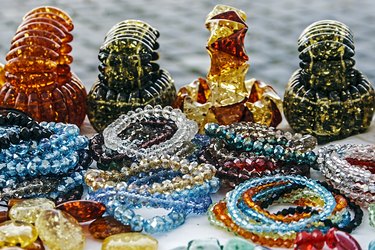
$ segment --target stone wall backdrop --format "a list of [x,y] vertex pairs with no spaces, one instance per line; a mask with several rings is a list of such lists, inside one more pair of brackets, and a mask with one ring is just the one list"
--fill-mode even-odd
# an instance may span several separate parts
[[125,19],[140,19],[149,23],[161,32],[160,43],[160,65],[168,70],[173,76],[178,87],[190,82],[199,76],[205,76],[209,65],[209,57],[205,49],[205,44],[209,34],[204,25],[205,17],[215,5],[220,3],[228,4],[241,9],[247,13],[248,17],[247,22],[249,29],[246,39],[247,52],[250,57],[250,69],[248,73],[248,78],[255,77],[273,85],[281,96],[288,80],[293,71],[298,68],[297,39],[304,28],[314,21],[325,19],[335,19],[343,22],[351,28],[355,37],[357,68],[367,75],[371,81],[375,82],[375,0],[313,0],[307,1],[285,0],[248,0],[224,1],[202,0],[179,1],[175,0],[127,0],[123,1],[115,0],[51,0],[47,1],[1,0],[0,5],[0,61],[4,63],[4,58],[9,48],[11,38],[25,13],[35,7],[42,5],[53,5],[61,8],[70,14],[75,24],[73,47],[74,60],[72,68],[85,84],[88,90],[96,79],[98,62],[97,53],[106,33],[114,24]]

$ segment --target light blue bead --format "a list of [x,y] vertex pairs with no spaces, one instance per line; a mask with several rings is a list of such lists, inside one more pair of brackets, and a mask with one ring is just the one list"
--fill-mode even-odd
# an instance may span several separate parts
[[131,227],[133,231],[141,231],[143,228],[142,217],[139,215],[135,215],[132,219],[130,223]]
[[375,240],[374,240],[370,242],[369,247],[368,249],[371,250],[375,250]]
[[221,247],[217,239],[206,239],[204,240],[194,240],[189,242],[188,245],[188,250],[221,250]]
[[238,238],[232,238],[225,244],[223,250],[254,250],[254,244],[246,240]]

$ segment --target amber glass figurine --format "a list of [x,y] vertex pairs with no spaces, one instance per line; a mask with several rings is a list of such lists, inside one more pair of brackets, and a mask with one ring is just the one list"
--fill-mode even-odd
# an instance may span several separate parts
[[2,87],[4,85],[5,81],[5,76],[4,65],[0,63],[0,87]]
[[326,142],[343,138],[363,132],[370,126],[375,106],[375,95],[373,87],[366,77],[354,67],[354,45],[352,32],[345,24],[331,20],[324,20],[312,24],[303,31],[298,41],[298,48],[301,68],[294,73],[289,81],[284,98],[284,111],[286,118],[291,126],[296,132],[312,134],[321,142]]
[[121,115],[137,108],[141,108],[147,105],[157,105],[166,106],[171,105],[176,95],[174,83],[169,73],[165,70],[160,68],[158,64],[154,62],[159,58],[157,51],[159,45],[156,41],[159,36],[159,32],[148,24],[137,20],[125,20],[113,26],[106,36],[104,42],[99,51],[99,60],[100,60],[98,80],[92,88],[88,96],[88,116],[92,125],[97,131],[101,131]]
[[6,56],[7,62],[5,66],[5,83],[0,92],[0,105],[15,108],[23,111],[29,114],[38,121],[50,121],[72,123],[81,125],[84,119],[86,112],[86,91],[83,85],[76,75],[71,72],[69,64],[74,60],[69,54],[73,48],[69,44],[73,38],[71,33],[73,26],[71,18],[63,11],[54,7],[40,7],[32,10],[24,16],[23,21],[19,27],[12,41],[10,50]]
[[206,123],[211,122],[227,125],[235,122],[244,121],[252,121],[264,124],[270,126],[277,126],[281,121],[281,115],[282,103],[280,98],[272,88],[264,83],[254,79],[245,81],[245,77],[249,66],[247,62],[248,58],[244,48],[244,39],[248,28],[245,22],[246,18],[246,14],[242,11],[229,6],[221,5],[217,5],[209,14],[206,20],[206,27],[210,30],[211,34],[207,43],[207,50],[211,59],[211,67],[206,79],[201,78],[180,89],[174,107],[182,109],[189,119],[195,120],[199,125],[201,133]]

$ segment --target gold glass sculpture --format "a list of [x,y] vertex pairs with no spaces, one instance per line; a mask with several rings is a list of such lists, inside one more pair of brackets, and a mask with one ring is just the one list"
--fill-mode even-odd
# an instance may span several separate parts
[[245,77],[249,67],[248,62],[248,57],[244,48],[244,39],[248,28],[245,22],[246,18],[246,14],[242,11],[229,6],[221,5],[217,5],[209,15],[206,20],[206,27],[210,30],[211,34],[207,43],[207,50],[211,59],[211,66],[206,79],[201,78],[180,89],[176,100],[174,106],[182,109],[189,119],[194,119],[198,124],[202,133],[205,124],[209,122],[214,122],[225,125],[241,121],[252,121],[264,124],[270,126],[277,126],[281,121],[281,115],[282,103],[280,98],[272,88],[264,83],[254,79],[245,81]]
[[331,20],[323,20],[312,24],[303,31],[298,41],[298,49],[300,53],[300,69],[295,72],[290,79],[284,95],[284,111],[286,118],[291,126],[295,131],[303,134],[307,133],[316,136],[319,142],[325,142],[340,139],[363,132],[370,126],[375,106],[375,95],[373,87],[366,77],[354,67],[354,45],[352,32],[345,24]]

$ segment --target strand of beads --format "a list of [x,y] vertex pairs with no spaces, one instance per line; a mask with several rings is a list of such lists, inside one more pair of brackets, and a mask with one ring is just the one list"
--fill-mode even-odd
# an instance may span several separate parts
[[[263,177],[250,180],[243,183],[227,194],[226,200],[218,202],[209,209],[209,219],[211,223],[217,226],[233,232],[243,237],[259,243],[263,245],[283,247],[292,247],[297,232],[306,231],[311,231],[318,229],[324,232],[330,228],[328,221],[332,224],[336,225],[340,228],[344,228],[351,224],[351,230],[359,225],[357,215],[351,222],[351,217],[347,205],[347,200],[340,195],[334,195],[322,185],[314,181],[301,176],[276,176],[272,177]],[[277,204],[290,203],[298,206],[295,208],[290,208],[273,214],[264,209],[273,203]]]
[[[33,140],[37,142],[44,138],[47,138],[51,136],[52,132],[42,127],[36,122],[31,118],[21,111],[14,109],[8,108],[4,108],[0,107],[0,126],[1,131],[0,140],[0,149],[7,149],[13,144],[19,144],[24,141]],[[20,129],[16,130],[12,126],[16,126]]]
[[143,109],[139,108],[135,112],[131,111],[127,114],[120,117],[106,128],[103,133],[95,135],[90,142],[90,150],[94,159],[98,162],[98,167],[102,169],[119,169],[123,166],[128,165],[135,160],[144,158],[152,155],[169,154],[184,157],[190,155],[194,151],[195,147],[191,141],[197,132],[197,127],[196,123],[190,120],[186,119],[185,115],[179,110],[168,107],[163,108],[159,105],[152,107],[148,105]]
[[[86,184],[89,186],[88,195],[90,199],[97,200],[106,205],[108,213],[112,215],[124,224],[130,225],[133,230],[137,231],[142,229],[150,233],[163,232],[171,230],[182,224],[186,216],[191,213],[200,214],[205,213],[212,202],[209,194],[216,192],[219,187],[219,182],[215,175],[216,169],[212,165],[206,164],[199,164],[185,160],[180,160],[176,157],[163,156],[159,157],[146,158],[137,163],[133,163],[130,168],[124,167],[121,172],[117,171],[89,170],[85,177]],[[134,210],[143,206],[168,209],[173,209],[167,216],[156,216],[150,219],[146,219],[136,214]]]
[[[315,162],[316,156],[314,152],[310,150],[314,148],[316,144],[316,139],[313,137],[308,135],[297,140],[285,139],[289,137],[277,136],[273,129],[262,126],[263,130],[258,133],[251,133],[251,130],[247,131],[247,127],[256,126],[251,123],[247,125],[246,123],[239,123],[228,126],[219,126],[218,124],[210,123],[205,126],[205,130],[206,134],[212,137],[221,139],[230,147],[235,149],[254,152],[255,154],[269,156],[288,162],[307,163]],[[264,136],[258,136],[263,132]],[[236,129],[237,125],[239,129]]]
[[[152,155],[168,152],[176,148],[180,148],[184,141],[190,141],[197,132],[198,128],[196,123],[187,119],[185,115],[178,109],[174,109],[169,106],[163,108],[159,105],[154,107],[147,105],[144,109],[138,108],[135,112],[131,111],[126,114],[121,116],[106,128],[103,132],[105,146],[120,153],[124,153],[129,156],[143,158]],[[177,129],[174,133],[168,131],[169,136],[163,136],[164,139],[158,142],[146,143],[144,138],[137,136],[137,139],[133,139],[135,136],[129,136],[127,130],[130,126],[135,127],[137,126],[133,124],[141,123],[151,117],[162,120],[166,119],[171,121]],[[161,131],[165,134],[165,125]],[[135,130],[134,134],[138,134]],[[153,133],[155,131],[148,131]]]
[[82,192],[83,174],[91,163],[91,158],[86,149],[88,142],[87,137],[79,135],[79,128],[75,125],[50,122],[52,123],[43,122],[39,124],[23,113],[19,111],[11,110],[5,110],[0,116],[3,122],[0,128],[0,138],[9,138],[9,146],[0,151],[0,186],[2,190],[0,193],[0,200],[7,200],[13,197],[29,197],[46,196],[56,200],[64,200],[77,195]]
[[243,122],[220,127],[218,124],[210,123],[205,126],[206,134],[212,138],[210,145],[206,147],[200,158],[201,161],[215,165],[218,170],[218,176],[224,180],[229,186],[233,187],[248,179],[265,175],[272,175],[277,173],[288,174],[296,174],[309,176],[309,170],[310,166],[315,164],[316,156],[312,150],[316,145],[316,139],[309,135],[303,136],[299,134],[292,134],[288,132],[283,132],[274,128],[254,123],[247,123]]
[[375,145],[355,145],[347,144],[345,145],[329,145],[319,150],[318,167],[321,172],[332,185],[357,203],[367,207],[370,203],[375,202],[375,176],[374,172],[375,152]]

